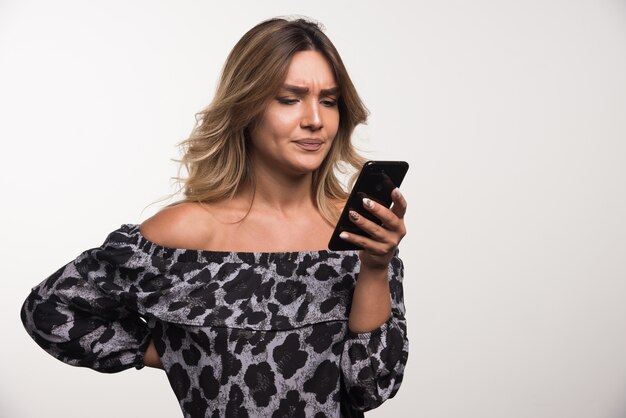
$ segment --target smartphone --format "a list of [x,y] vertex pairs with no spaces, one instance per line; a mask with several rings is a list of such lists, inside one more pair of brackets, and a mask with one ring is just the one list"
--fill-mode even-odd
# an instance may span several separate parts
[[391,192],[402,183],[409,166],[406,161],[369,161],[364,164],[351,192],[328,244],[328,248],[333,251],[350,250],[359,250],[363,248],[339,237],[340,232],[344,231],[369,237],[367,233],[356,226],[349,218],[349,211],[354,210],[364,217],[380,225],[383,222],[364,208],[362,200],[366,197],[388,208],[392,205]]

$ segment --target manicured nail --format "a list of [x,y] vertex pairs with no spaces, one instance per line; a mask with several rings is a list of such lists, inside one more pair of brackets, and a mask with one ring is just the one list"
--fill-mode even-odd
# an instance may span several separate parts
[[339,237],[343,239],[347,239],[349,235],[344,231],[345,232],[341,232],[339,235]]
[[402,193],[400,192],[399,188],[395,188],[392,192],[393,197],[400,198],[402,197]]
[[366,198],[363,198],[363,204],[366,208],[371,209],[374,207],[374,203],[370,199]]
[[360,216],[356,211],[350,210],[349,213],[350,218],[354,221],[358,221],[360,217]]

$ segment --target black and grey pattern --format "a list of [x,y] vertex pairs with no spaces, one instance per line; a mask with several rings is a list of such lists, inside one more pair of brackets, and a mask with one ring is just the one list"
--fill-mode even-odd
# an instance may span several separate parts
[[138,225],[125,224],[109,235],[101,247],[87,250],[34,288],[22,307],[21,316],[27,331],[42,348],[63,362],[109,373],[143,366],[143,354],[152,338],[185,417],[338,417],[362,416],[362,412],[376,407],[396,393],[401,383],[408,352],[402,288],[403,266],[396,253],[389,270],[393,314],[385,324],[370,333],[354,334],[348,330],[347,323],[353,290],[360,266],[357,252],[314,251],[273,253],[225,252],[168,248],[148,241],[140,234]]

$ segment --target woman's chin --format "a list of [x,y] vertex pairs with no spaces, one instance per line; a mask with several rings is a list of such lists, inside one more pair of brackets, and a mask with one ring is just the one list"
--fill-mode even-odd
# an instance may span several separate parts
[[325,155],[317,154],[319,155],[289,156],[292,158],[286,158],[266,160],[261,163],[265,167],[264,171],[273,171],[287,173],[290,175],[297,176],[309,175],[318,170],[324,161]]
[[292,166],[295,172],[302,174],[307,174],[312,173],[319,169],[323,162],[323,159],[308,159],[306,160],[302,160],[295,162]]

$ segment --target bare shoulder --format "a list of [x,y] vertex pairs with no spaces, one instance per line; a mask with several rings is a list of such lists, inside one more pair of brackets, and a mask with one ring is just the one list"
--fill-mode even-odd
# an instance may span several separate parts
[[143,222],[140,226],[140,233],[148,240],[159,245],[174,248],[201,248],[206,242],[211,231],[212,217],[207,210],[197,203],[187,202],[165,208]]

